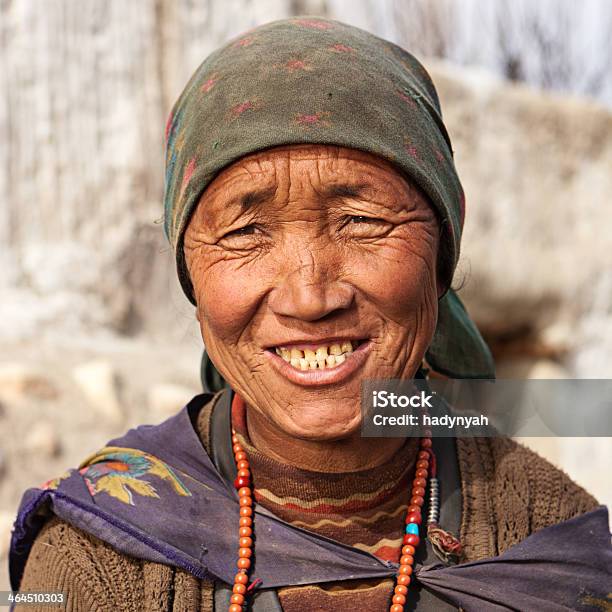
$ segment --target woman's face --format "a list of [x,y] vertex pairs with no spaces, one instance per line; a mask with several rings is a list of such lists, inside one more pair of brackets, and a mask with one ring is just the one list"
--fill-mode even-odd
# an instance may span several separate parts
[[281,432],[300,439],[321,440],[339,439],[355,434],[360,426],[360,382],[365,379],[408,378],[414,376],[435,330],[439,289],[435,273],[439,231],[436,216],[424,198],[390,164],[370,154],[330,145],[291,145],[249,155],[228,167],[209,185],[185,233],[184,250],[197,301],[197,314],[207,351],[223,376],[250,406]]

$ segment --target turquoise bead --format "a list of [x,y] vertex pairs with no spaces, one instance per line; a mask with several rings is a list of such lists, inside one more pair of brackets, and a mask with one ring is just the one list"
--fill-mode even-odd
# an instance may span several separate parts
[[406,533],[409,534],[419,535],[419,528],[417,524],[415,523],[409,523],[406,527]]

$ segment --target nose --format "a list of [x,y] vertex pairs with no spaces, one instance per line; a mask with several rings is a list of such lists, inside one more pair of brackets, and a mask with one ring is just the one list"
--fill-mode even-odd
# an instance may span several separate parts
[[338,278],[338,267],[320,261],[324,258],[323,253],[317,254],[310,249],[306,249],[297,254],[294,260],[286,261],[284,267],[286,271],[270,294],[269,305],[275,314],[286,316],[305,321],[315,321],[321,319],[338,310],[348,309],[354,301],[354,288],[348,283]]

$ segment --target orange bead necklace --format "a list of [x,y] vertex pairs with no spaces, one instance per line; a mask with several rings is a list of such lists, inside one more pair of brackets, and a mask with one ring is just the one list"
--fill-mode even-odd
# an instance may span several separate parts
[[[438,487],[436,476],[436,459],[432,449],[431,430],[425,430],[420,442],[420,448],[417,458],[415,476],[413,481],[410,500],[405,521],[406,527],[391,605],[390,612],[403,612],[413,569],[415,552],[420,542],[419,529],[422,522],[422,511],[428,479],[430,491],[429,508],[427,526],[437,526],[439,508]],[[232,445],[237,471],[237,476],[234,482],[238,495],[240,508],[239,531],[239,545],[237,565],[238,572],[235,577],[230,600],[229,612],[243,612],[249,591],[249,574],[253,552],[253,498],[251,486],[252,482],[248,458],[233,427],[232,430]]]

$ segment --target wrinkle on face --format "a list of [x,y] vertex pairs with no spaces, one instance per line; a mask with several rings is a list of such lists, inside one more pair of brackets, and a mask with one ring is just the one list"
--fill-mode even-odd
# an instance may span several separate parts
[[[208,352],[221,373],[251,408],[288,436],[305,439],[336,439],[356,435],[360,424],[360,380],[367,378],[412,378],[433,336],[437,315],[437,299],[441,292],[436,274],[439,228],[435,213],[422,194],[388,162],[370,154],[340,147],[323,145],[292,145],[251,154],[223,170],[206,189],[184,235],[185,257],[194,288],[201,331]],[[279,339],[312,335],[319,337],[340,337],[357,333],[369,338],[373,348],[358,376],[341,384],[315,388],[300,387],[271,370],[264,351]]]

